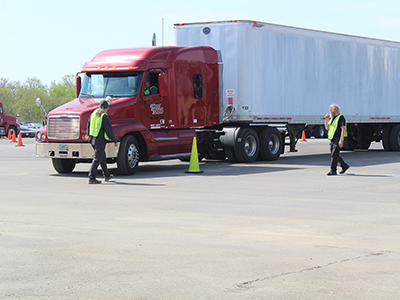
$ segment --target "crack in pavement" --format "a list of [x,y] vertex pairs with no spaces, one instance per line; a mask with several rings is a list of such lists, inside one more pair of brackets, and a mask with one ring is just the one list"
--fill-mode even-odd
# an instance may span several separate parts
[[315,270],[327,267],[333,265],[357,260],[359,259],[368,257],[373,256],[378,256],[383,255],[389,253],[391,253],[391,251],[382,251],[380,252],[367,254],[365,255],[347,259],[343,259],[345,260],[331,262],[326,264],[308,268],[303,269],[298,271],[294,271],[286,272],[279,274],[256,279],[238,284],[235,285],[235,288],[250,288],[252,284],[259,282],[268,280],[276,278],[293,274],[301,273]]

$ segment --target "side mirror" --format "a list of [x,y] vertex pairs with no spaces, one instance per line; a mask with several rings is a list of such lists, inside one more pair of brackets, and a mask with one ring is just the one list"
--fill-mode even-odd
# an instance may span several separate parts
[[78,74],[76,77],[76,93],[77,97],[79,97],[81,89],[81,88],[82,83],[81,78]]
[[159,93],[161,97],[167,97],[168,95],[168,75],[165,73],[160,73],[159,76]]
[[40,98],[36,98],[35,102],[38,107],[40,108],[42,104],[41,101],[41,99]]

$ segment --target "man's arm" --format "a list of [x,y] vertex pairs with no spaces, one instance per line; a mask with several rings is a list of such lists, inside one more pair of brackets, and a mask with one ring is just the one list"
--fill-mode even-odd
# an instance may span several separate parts
[[345,131],[346,127],[344,126],[342,126],[341,129],[341,133],[339,143],[339,147],[341,148],[343,147],[344,139]]
[[109,119],[108,115],[104,115],[103,120],[103,127],[107,135],[110,139],[116,143],[118,142],[115,136],[111,123],[110,118]]
[[329,130],[329,123],[328,122],[329,118],[329,114],[326,114],[324,120],[325,118],[325,129],[328,130]]

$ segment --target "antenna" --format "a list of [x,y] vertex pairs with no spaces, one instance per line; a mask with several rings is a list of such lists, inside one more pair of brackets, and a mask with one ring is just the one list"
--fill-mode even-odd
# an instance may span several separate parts
[[164,18],[162,18],[162,47],[164,47]]

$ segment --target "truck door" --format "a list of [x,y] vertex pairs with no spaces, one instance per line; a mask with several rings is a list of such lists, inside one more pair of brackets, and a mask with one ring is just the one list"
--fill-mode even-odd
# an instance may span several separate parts
[[143,123],[150,131],[152,134],[157,146],[157,151],[159,155],[166,155],[179,153],[180,142],[178,130],[169,130],[167,122],[168,118],[168,97],[162,97],[159,93],[159,78],[160,70],[150,70],[146,73],[145,86],[143,92],[143,108],[142,106]]
[[142,112],[143,116],[143,122],[145,126],[149,129],[161,129],[166,128],[167,112],[167,97],[161,97],[159,93],[159,86],[158,79],[160,72],[159,70],[150,70],[146,73],[145,86],[143,92],[143,108]]

